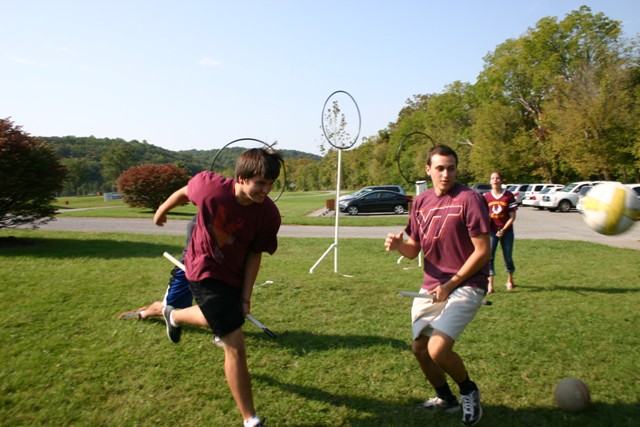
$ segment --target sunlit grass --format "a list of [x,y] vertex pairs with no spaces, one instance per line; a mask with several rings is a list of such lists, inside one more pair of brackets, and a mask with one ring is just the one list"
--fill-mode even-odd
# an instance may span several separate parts
[[[179,346],[167,342],[163,321],[117,321],[118,313],[162,298],[171,265],[161,255],[165,250],[178,255],[184,239],[180,236],[0,230],[0,266],[4,280],[0,293],[0,354],[1,358],[0,418],[3,425],[135,425],[232,426],[241,424],[222,373],[222,352],[211,344],[210,331],[186,328]],[[382,242],[372,239],[341,240],[337,275],[333,271],[333,256],[322,261],[311,275],[309,269],[326,249],[330,239],[281,239],[277,254],[265,257],[258,284],[270,279],[274,283],[255,288],[252,313],[279,335],[274,341],[251,325],[245,325],[256,405],[272,426],[459,426],[459,417],[415,409],[413,404],[432,395],[410,352],[409,299],[396,296],[399,290],[418,290],[421,273],[415,261],[396,263],[397,255],[384,253]],[[518,267],[516,292],[508,293],[499,285],[491,307],[483,307],[456,346],[482,390],[485,413],[482,426],[529,425],[633,426],[637,423],[640,361],[640,293],[638,252],[581,242],[519,240],[515,256]],[[579,376],[590,388],[594,404],[585,414],[569,415],[553,407],[553,386],[564,376]],[[506,279],[499,271],[497,284]]]

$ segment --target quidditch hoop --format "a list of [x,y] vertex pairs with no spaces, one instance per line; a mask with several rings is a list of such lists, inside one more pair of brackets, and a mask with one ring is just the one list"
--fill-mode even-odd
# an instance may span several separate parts
[[415,135],[420,135],[426,137],[431,143],[433,148],[435,147],[435,143],[432,138],[428,135],[420,131],[416,131],[409,134],[405,136],[399,145],[396,157],[396,161],[398,168],[399,172],[404,179],[408,183],[413,183],[421,178],[418,177],[414,179],[408,178],[403,171],[400,162],[400,155],[403,149],[405,142],[411,137]]
[[[322,112],[321,121],[323,133],[329,144],[336,148],[341,150],[350,148],[354,146],[359,136],[361,128],[361,116],[360,111],[358,105],[353,97],[347,92],[342,90],[339,90],[332,93],[327,99],[324,104]],[[328,133],[325,127],[325,113],[327,105],[333,96],[340,93],[347,95],[352,101],[356,109],[358,117],[358,131],[355,137],[350,141],[345,144],[338,144],[337,141],[333,141],[329,138]]]

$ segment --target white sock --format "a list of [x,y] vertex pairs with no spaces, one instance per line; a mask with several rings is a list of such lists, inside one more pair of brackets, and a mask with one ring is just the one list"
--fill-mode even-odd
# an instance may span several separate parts
[[171,326],[175,327],[179,327],[179,325],[175,323],[173,316],[173,310],[170,314],[170,319],[169,319]]
[[250,418],[245,420],[244,421],[244,426],[247,427],[253,427],[257,425],[261,420],[260,419],[257,415],[255,415]]

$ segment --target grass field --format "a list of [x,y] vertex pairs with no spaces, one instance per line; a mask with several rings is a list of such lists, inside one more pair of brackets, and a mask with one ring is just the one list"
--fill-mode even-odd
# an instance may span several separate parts
[[[116,321],[118,313],[161,298],[171,265],[161,255],[164,250],[179,255],[184,239],[180,236],[0,230],[0,269],[4,275],[0,295],[0,347],[1,365],[0,424],[8,426],[61,425],[86,426],[241,426],[240,419],[223,377],[223,352],[212,344],[209,331],[185,328],[180,345],[168,342],[163,321]],[[332,260],[324,260],[311,275],[308,270],[324,251],[330,239],[281,239],[277,254],[265,257],[258,282],[274,281],[254,290],[253,314],[279,335],[274,341],[250,324],[245,325],[256,406],[271,426],[459,426],[459,416],[427,412],[413,406],[432,395],[410,352],[409,299],[396,296],[399,290],[418,290],[421,274],[414,260],[396,264],[397,254],[385,254],[382,241],[371,239],[343,240],[340,244],[340,274],[334,274]],[[509,294],[499,286],[491,307],[483,307],[456,346],[483,392],[483,426],[636,426],[640,417],[640,265],[637,251],[576,242],[518,240],[515,248],[517,290]],[[584,414],[567,414],[555,408],[552,399],[554,384],[567,375],[580,378],[590,387],[593,403]]]
[[[333,225],[335,221],[335,216],[310,216],[308,215],[326,207],[327,200],[335,198],[335,192],[285,192],[276,203],[282,215],[282,224],[309,225]],[[153,218],[153,211],[146,209],[129,207],[119,200],[105,202],[102,196],[87,196],[83,197],[71,197],[59,199],[55,205],[60,211],[62,216],[77,217],[113,217],[136,218]],[[396,225],[405,226],[407,219],[407,215],[361,214],[355,217],[346,216],[340,217],[340,224],[347,226],[377,226]],[[189,219],[197,210],[195,206],[190,204],[175,209],[168,215],[169,219]],[[89,209],[79,211],[74,209]]]

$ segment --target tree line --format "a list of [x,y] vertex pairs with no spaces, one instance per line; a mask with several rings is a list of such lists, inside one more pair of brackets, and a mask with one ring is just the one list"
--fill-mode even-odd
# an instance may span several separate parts
[[[172,164],[184,169],[190,177],[201,171],[210,169],[214,158],[220,149],[172,151],[142,141],[105,138],[65,136],[63,137],[38,137],[51,145],[61,159],[61,163],[67,168],[67,177],[60,195],[84,195],[117,190],[117,178],[124,172],[132,167],[145,164]],[[214,170],[226,176],[232,176],[236,160],[245,148],[230,146],[219,153]],[[319,162],[320,156],[293,150],[281,150],[284,159],[291,160],[302,158]]]

